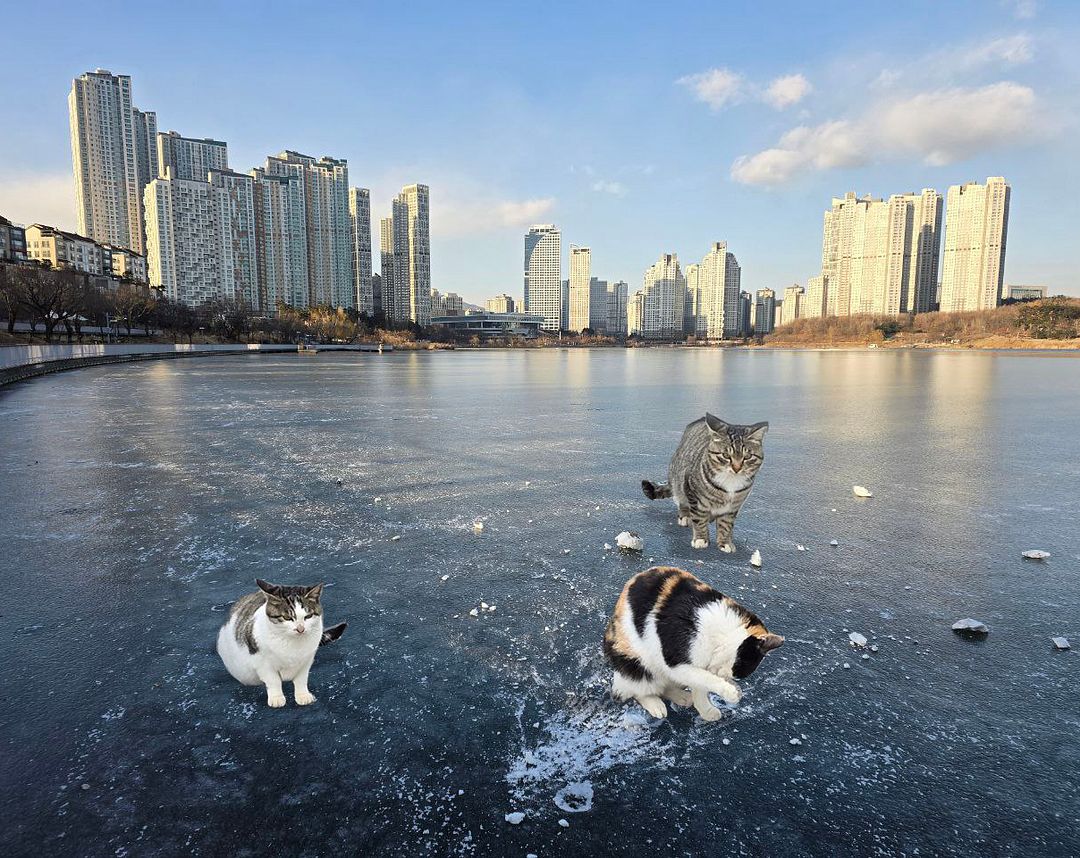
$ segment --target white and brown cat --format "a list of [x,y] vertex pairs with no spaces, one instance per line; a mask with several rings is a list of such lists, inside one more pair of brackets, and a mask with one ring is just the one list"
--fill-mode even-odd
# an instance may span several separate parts
[[315,699],[308,687],[309,672],[319,646],[337,640],[346,629],[346,622],[324,629],[321,604],[322,584],[307,587],[275,585],[257,578],[258,591],[243,596],[232,606],[228,619],[218,633],[217,651],[229,673],[244,685],[262,685],[266,687],[268,705],[275,709],[286,704],[282,682],[293,682],[295,702],[302,706],[314,703]]
[[754,613],[684,570],[671,567],[655,567],[631,577],[623,589],[605,633],[603,650],[614,669],[612,695],[618,700],[635,700],[650,714],[660,719],[667,715],[666,699],[680,706],[693,705],[704,720],[717,721],[722,715],[707,696],[712,692],[731,705],[739,702],[741,693],[735,682],[752,674],[767,653],[783,645],[784,637],[771,633]]

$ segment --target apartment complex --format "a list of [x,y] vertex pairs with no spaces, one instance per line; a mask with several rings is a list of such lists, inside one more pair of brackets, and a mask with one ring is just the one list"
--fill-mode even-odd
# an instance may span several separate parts
[[1008,217],[1011,188],[1002,177],[990,177],[985,184],[972,183],[951,186],[947,193],[945,238],[942,264],[941,311],[956,312],[995,308],[1002,300]]
[[643,278],[643,286],[628,302],[628,334],[649,339],[678,339],[683,336],[685,322],[686,280],[681,270],[676,254],[662,254],[657,263],[647,269]]
[[606,285],[605,290],[606,323],[605,328],[607,334],[618,337],[623,337],[627,336],[628,284],[624,281],[619,281]]
[[561,234],[554,224],[533,225],[525,237],[524,270],[524,313],[543,317],[542,330],[557,332],[561,330],[563,319],[563,291],[561,269]]
[[[14,254],[8,261],[27,259],[48,265],[53,268],[76,270],[87,274],[111,276],[141,283],[147,283],[147,266],[145,257],[128,249],[100,244],[86,237],[41,224],[33,224],[24,229],[12,228],[11,234],[15,235]],[[4,219],[0,218],[0,243],[3,243]],[[0,254],[3,258],[8,259],[6,255]],[[21,250],[22,256],[16,255]]]
[[733,253],[728,252],[726,242],[714,242],[699,266],[697,314],[692,330],[699,335],[714,339],[738,337],[739,329],[739,297],[741,286],[741,269]]
[[570,249],[570,270],[568,299],[569,303],[569,330],[578,333],[591,326],[590,308],[592,303],[591,298],[591,248],[572,245]]
[[21,262],[27,259],[25,229],[15,225],[5,217],[0,216],[0,262]]
[[753,331],[754,335],[764,335],[772,332],[775,326],[776,306],[776,298],[774,290],[766,288],[757,291],[755,301]]
[[485,308],[488,313],[512,313],[516,312],[516,307],[514,298],[506,294],[500,294],[485,301]]
[[155,175],[150,172],[157,159],[150,151],[156,135],[156,117],[154,113],[138,111],[132,104],[131,77],[99,69],[74,79],[69,96],[69,113],[78,233],[95,241],[144,253],[143,188]]
[[936,191],[927,188],[919,194],[892,195],[888,201],[867,196],[859,198],[852,192],[833,200],[832,208],[824,216],[822,260],[822,276],[828,279],[829,287],[826,299],[826,315],[841,316],[863,314],[898,315],[902,313],[927,311],[932,307],[937,281],[941,227],[942,199]]
[[778,324],[785,325],[790,323],[801,317],[804,309],[803,303],[804,291],[802,286],[795,284],[784,289],[783,297],[780,307],[781,312]]
[[254,168],[252,172],[258,260],[258,306],[264,313],[275,314],[280,303],[299,308],[309,307],[307,228],[304,183],[299,175],[272,175],[264,168]]
[[432,318],[441,317],[452,317],[464,315],[464,302],[460,295],[450,292],[444,294],[433,288],[430,294],[430,305]]

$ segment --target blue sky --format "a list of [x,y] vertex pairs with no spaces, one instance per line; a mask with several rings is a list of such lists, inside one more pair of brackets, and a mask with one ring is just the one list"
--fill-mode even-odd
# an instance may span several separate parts
[[348,158],[352,184],[372,187],[374,215],[387,214],[390,197],[403,183],[425,182],[432,187],[433,285],[477,302],[499,292],[520,295],[524,232],[531,222],[555,222],[563,231],[564,254],[572,242],[592,247],[594,274],[639,286],[643,270],[663,252],[677,252],[683,263],[699,260],[713,240],[726,240],[743,267],[743,288],[780,288],[818,273],[822,212],[847,189],[878,196],[1004,175],[1013,186],[1006,277],[1012,283],[1046,283],[1053,291],[1080,295],[1080,146],[1076,145],[1080,104],[1080,3],[1039,0],[879,3],[486,3],[322,4],[315,12],[285,3],[96,4],[52,3],[39,36],[28,14],[0,33],[0,55],[8,72],[0,130],[0,214],[74,228],[66,97],[72,77],[97,66],[132,75],[137,106],[157,111],[160,129],[227,140],[232,168],[245,171],[284,148]]

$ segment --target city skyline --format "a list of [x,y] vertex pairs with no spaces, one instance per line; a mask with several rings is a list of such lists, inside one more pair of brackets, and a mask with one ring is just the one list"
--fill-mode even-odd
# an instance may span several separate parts
[[[557,222],[568,237],[591,244],[595,269],[632,283],[665,248],[689,250],[722,238],[738,249],[747,288],[780,288],[814,274],[820,250],[818,226],[822,201],[849,191],[877,196],[1007,176],[1014,189],[1007,282],[1046,283],[1051,293],[1079,291],[1070,273],[1078,267],[1067,224],[1080,217],[1075,199],[1050,213],[1055,188],[1075,174],[1065,130],[1076,117],[1077,60],[1061,47],[1080,29],[1078,10],[1058,4],[1035,4],[1033,17],[1018,18],[1006,3],[908,13],[851,14],[831,33],[819,10],[787,9],[795,35],[773,34],[766,51],[750,51],[735,38],[721,57],[710,34],[771,32],[763,13],[735,9],[722,22],[678,6],[657,25],[681,45],[678,53],[641,70],[627,60],[650,28],[619,23],[608,42],[594,39],[609,22],[593,10],[559,39],[592,40],[600,53],[558,69],[534,49],[521,50],[525,12],[494,16],[472,7],[455,16],[436,8],[411,32],[428,57],[411,69],[380,65],[398,25],[378,10],[341,10],[343,27],[362,25],[377,38],[360,89],[331,56],[314,61],[294,81],[254,58],[245,67],[225,31],[201,34],[195,49],[160,39],[155,16],[132,22],[132,36],[120,48],[90,37],[103,23],[89,22],[89,31],[32,46],[1,35],[6,53],[35,86],[13,89],[12,115],[21,117],[21,132],[0,140],[0,211],[20,222],[40,222],[75,231],[66,120],[56,101],[83,70],[102,66],[135,79],[134,107],[156,111],[160,129],[228,141],[230,161],[242,169],[285,147],[341,157],[371,194],[372,212],[383,214],[400,188],[420,177],[437,190],[432,213],[432,285],[478,304],[491,294],[516,291],[520,276],[519,234],[532,223]],[[485,59],[444,44],[470,25],[496,43],[505,36],[514,49]],[[400,100],[410,121],[392,125],[375,121],[389,100]],[[898,27],[910,48],[897,55],[852,45],[887,44]],[[852,129],[880,128],[856,138],[878,143],[881,156],[852,148]],[[261,86],[272,80],[281,110],[270,110]],[[521,131],[539,117],[546,130],[530,137]],[[643,126],[639,105],[647,100],[655,114]],[[227,21],[251,14],[241,6],[226,11]],[[545,31],[564,18],[558,11],[539,25]],[[969,109],[986,119],[960,123]]]

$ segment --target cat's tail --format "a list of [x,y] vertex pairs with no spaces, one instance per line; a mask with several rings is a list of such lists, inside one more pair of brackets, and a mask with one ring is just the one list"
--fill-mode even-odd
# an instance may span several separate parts
[[647,498],[651,500],[669,498],[673,495],[669,484],[665,483],[654,483],[648,480],[642,480],[641,483],[643,492]]
[[339,639],[344,632],[347,626],[347,622],[343,622],[336,625],[324,629],[320,642],[320,646],[326,645]]

